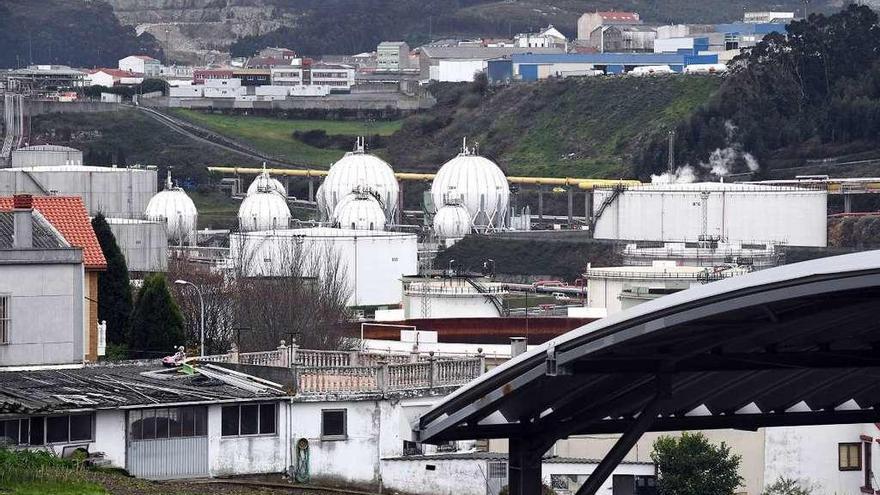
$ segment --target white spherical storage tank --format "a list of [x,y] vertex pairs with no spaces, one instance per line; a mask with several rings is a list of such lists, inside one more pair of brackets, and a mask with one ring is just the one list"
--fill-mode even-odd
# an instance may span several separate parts
[[609,189],[597,189],[594,193],[593,204],[595,214],[601,213],[595,224],[594,238],[645,241],[685,242],[698,240],[703,235],[741,243],[768,243],[823,247],[827,245],[827,192],[823,190],[765,185],[708,182],[684,184],[655,184],[632,187],[617,193]]
[[283,229],[288,229],[291,216],[290,210],[285,199],[275,192],[264,190],[247,196],[241,203],[238,213],[239,229],[244,232]]
[[258,192],[273,192],[277,193],[283,197],[287,198],[287,191],[280,181],[271,177],[265,170],[257,176],[247,189],[247,195],[249,196]]
[[434,216],[433,223],[434,230],[437,236],[441,239],[459,239],[471,232],[471,218],[468,212],[464,206],[460,204],[448,204],[441,207]]
[[169,173],[166,182],[165,189],[157,193],[149,202],[145,210],[145,215],[148,220],[165,222],[168,240],[175,242],[182,243],[195,241],[195,231],[197,227],[197,210],[191,198],[181,188],[172,186],[171,174]]
[[359,187],[369,189],[378,195],[387,219],[391,219],[396,211],[398,198],[400,190],[398,182],[390,165],[378,157],[365,153],[362,140],[358,140],[358,144],[355,151],[348,153],[331,167],[317,193],[317,201],[319,210],[323,219],[331,219],[337,204],[345,197]]
[[471,222],[475,230],[482,232],[503,227],[505,215],[509,204],[509,187],[505,174],[494,162],[477,155],[464,145],[462,152],[439,169],[432,183],[431,192],[434,205],[443,205],[458,201],[466,208],[471,218]]
[[337,227],[356,230],[384,230],[386,223],[385,213],[379,201],[368,192],[357,191],[351,193],[338,203],[333,214],[333,224]]
[[323,227],[240,233],[230,234],[230,261],[241,275],[251,277],[266,277],[299,276],[314,277],[321,283],[333,277],[341,276],[348,296],[348,305],[353,307],[366,306],[397,305],[402,301],[402,277],[416,275],[418,271],[417,235],[383,231],[364,231]]

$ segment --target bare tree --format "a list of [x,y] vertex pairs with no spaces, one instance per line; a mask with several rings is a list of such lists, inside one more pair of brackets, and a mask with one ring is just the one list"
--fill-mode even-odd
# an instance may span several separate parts
[[258,234],[241,234],[232,240],[236,245],[231,249],[236,283],[236,325],[250,330],[240,343],[241,350],[266,350],[278,345],[279,340],[295,338],[301,347],[317,349],[340,349],[346,346],[346,331],[349,314],[347,305],[351,292],[347,281],[345,264],[331,243],[294,237],[284,238],[276,236],[269,237]]
[[[233,329],[235,321],[235,306],[237,287],[236,281],[223,273],[212,269],[207,265],[195,263],[185,259],[176,258],[169,262],[168,280],[172,282],[180,279],[188,281],[197,286],[204,299],[204,307],[205,348],[207,354],[227,353],[233,341]],[[184,316],[185,324],[184,328],[187,346],[191,348],[198,348],[200,341],[200,306],[199,295],[192,287],[171,284],[171,290]]]

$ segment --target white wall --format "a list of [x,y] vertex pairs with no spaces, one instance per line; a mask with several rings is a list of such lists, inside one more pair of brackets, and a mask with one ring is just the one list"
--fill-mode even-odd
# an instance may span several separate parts
[[[388,490],[415,494],[438,495],[486,495],[487,491],[485,476],[487,463],[483,460],[389,460],[382,463],[383,484]],[[426,469],[428,465],[434,466],[433,470]]]
[[487,62],[480,60],[440,60],[437,66],[436,80],[443,82],[470,82],[474,80],[476,74],[486,70]]
[[169,97],[196,97],[201,98],[204,94],[204,85],[191,85],[189,86],[185,86],[171,87],[169,90]]
[[[874,424],[856,424],[854,425],[831,425],[819,426],[767,428],[766,433],[766,464],[765,484],[771,484],[780,476],[801,480],[804,484],[813,487],[814,493],[823,494],[858,494],[864,483],[864,471],[839,471],[838,466],[838,443],[860,442],[860,436],[865,435],[876,439],[880,434],[880,430]],[[880,447],[874,441],[864,444],[872,447],[872,468],[875,473],[880,469]],[[875,481],[874,489],[879,488]]]
[[[310,471],[313,482],[338,485],[372,487],[385,480],[385,475],[382,471],[387,463],[380,464],[380,459],[401,456],[403,452],[403,440],[410,440],[411,432],[410,422],[426,411],[440,398],[427,397],[392,401],[387,400],[300,402],[293,403],[292,428],[292,446],[302,438],[308,440],[310,447]],[[347,409],[347,438],[343,440],[321,440],[321,413],[322,409]]]
[[[464,318],[487,317],[500,317],[498,311],[488,298],[481,294],[422,294],[414,293],[412,294],[404,294],[403,304],[406,318]],[[427,304],[422,303],[428,298]],[[427,314],[422,311],[427,309]]]
[[276,434],[221,437],[222,404],[208,407],[209,463],[210,476],[223,476],[282,472],[291,464],[289,446],[286,440],[288,419],[289,403],[280,401],[276,406]]
[[674,288],[683,290],[701,284],[696,280],[639,280],[620,278],[606,278],[588,277],[588,293],[587,304],[588,308],[606,309],[606,315],[611,315],[629,308],[639,303],[630,299],[622,300],[618,298],[623,290],[635,287],[664,288]]
[[[578,475],[580,480],[586,481],[586,479],[597,467],[599,463],[595,463],[577,462],[579,463],[544,462],[542,465],[542,479],[545,484],[551,485],[551,479],[552,475]],[[613,479],[615,475],[652,476],[655,474],[655,468],[653,464],[649,462],[640,464],[628,463],[621,463],[614,470],[611,476],[602,484],[597,493],[601,495],[611,495],[613,486]]]
[[[22,263],[0,264],[0,294],[10,296],[9,309],[10,313],[8,343],[0,346],[0,366],[14,366],[81,363],[84,351],[83,334],[85,308],[83,302],[84,273],[82,264],[71,261],[63,264],[28,264]],[[68,257],[72,260],[75,253],[71,252]]]
[[125,468],[126,452],[126,413],[122,410],[107,410],[95,412],[95,423],[94,442],[90,445],[89,452],[104,452],[105,459],[109,460],[114,467]]
[[668,39],[655,39],[654,44],[654,53],[675,53],[680,49],[693,49],[694,43],[694,38],[670,38]]

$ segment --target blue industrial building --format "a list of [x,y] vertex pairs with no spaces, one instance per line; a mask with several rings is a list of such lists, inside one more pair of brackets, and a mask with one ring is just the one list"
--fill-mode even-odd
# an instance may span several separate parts
[[699,50],[681,50],[677,53],[606,53],[584,54],[525,54],[513,55],[509,58],[498,59],[488,61],[488,78],[491,83],[506,83],[514,80],[535,81],[549,77],[572,75],[591,70],[600,70],[607,74],[620,74],[641,66],[669,66],[673,71],[682,72],[687,65],[702,64],[718,64],[718,58],[716,54],[702,55],[698,54]]

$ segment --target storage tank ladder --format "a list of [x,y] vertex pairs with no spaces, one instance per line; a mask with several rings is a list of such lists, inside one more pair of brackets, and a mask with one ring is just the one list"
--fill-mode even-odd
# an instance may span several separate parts
[[595,230],[595,227],[598,221],[604,212],[617,198],[627,187],[623,185],[615,185],[612,189],[611,194],[605,198],[600,206],[596,211],[590,222],[590,231],[592,234]]

